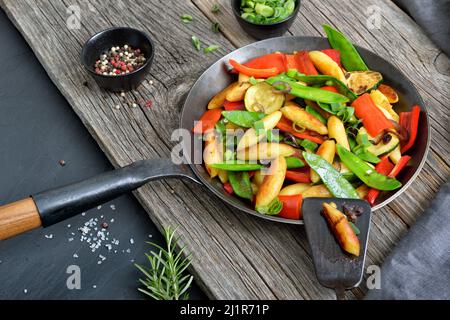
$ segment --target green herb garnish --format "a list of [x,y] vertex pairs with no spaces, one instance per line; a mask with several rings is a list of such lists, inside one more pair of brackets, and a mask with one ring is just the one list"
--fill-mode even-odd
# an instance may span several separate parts
[[215,51],[221,47],[218,45],[211,45],[205,48],[204,49],[204,53],[207,54],[211,52]]
[[220,26],[218,22],[216,22],[212,24],[212,31],[216,33],[218,33],[220,30]]
[[196,36],[192,36],[191,39],[192,43],[197,51],[200,51],[201,47],[201,43],[199,39]]
[[190,287],[193,280],[193,276],[186,273],[186,269],[190,266],[191,253],[183,257],[186,246],[183,246],[175,253],[180,238],[175,236],[176,228],[164,227],[164,236],[167,248],[165,249],[155,243],[147,242],[160,251],[158,253],[153,251],[146,255],[150,264],[149,267],[136,264],[134,265],[145,275],[145,279],[139,279],[140,283],[146,287],[138,290],[156,300],[185,300],[189,299],[187,291]]
[[211,12],[216,14],[216,13],[220,12],[220,6],[216,3],[212,6],[211,11]]
[[193,21],[193,17],[191,15],[187,14],[183,14],[181,17],[181,21],[184,23],[189,23]]

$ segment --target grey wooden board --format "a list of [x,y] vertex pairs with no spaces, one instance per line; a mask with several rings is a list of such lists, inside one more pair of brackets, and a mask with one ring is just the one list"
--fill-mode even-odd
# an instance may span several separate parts
[[[170,149],[175,143],[170,141],[171,132],[178,126],[178,117],[184,96],[199,74],[220,56],[251,40],[240,31],[229,14],[228,1],[221,1],[223,8],[221,14],[213,15],[209,11],[212,1],[182,1],[169,7],[160,1],[39,1],[25,0],[21,1],[1,0],[1,5],[25,37],[50,76],[96,140],[114,166],[122,166],[138,159],[169,156]],[[301,227],[269,223],[233,210],[212,196],[203,188],[187,182],[170,180],[151,183],[135,192],[136,197],[148,212],[151,219],[160,227],[168,224],[181,226],[179,230],[194,260],[191,270],[197,282],[211,298],[276,299],[334,299],[334,292],[320,286],[315,279],[304,231]],[[441,141],[433,144],[427,165],[419,178],[401,198],[374,214],[373,227],[369,243],[367,264],[380,264],[421,212],[438,188],[449,176],[448,159],[448,129],[444,122],[448,120],[448,76],[438,73],[433,63],[439,52],[410,19],[389,1],[375,1],[378,5],[391,11],[384,10],[386,30],[368,31],[365,26],[366,3],[373,1],[324,1],[304,1],[301,12],[290,32],[297,35],[316,35],[320,33],[320,23],[332,20],[357,43],[385,56],[408,72],[410,77],[430,104],[434,138]],[[93,33],[114,25],[130,26],[145,30],[153,37],[157,46],[154,64],[148,79],[138,90],[128,94],[129,99],[150,99],[154,101],[153,107],[132,109],[117,95],[101,91],[79,64],[79,53],[84,42]],[[206,56],[195,51],[189,41],[194,33],[206,44],[220,44],[222,49]],[[69,29],[66,22],[70,14],[66,8],[75,3],[81,8],[81,26],[77,29]],[[230,23],[224,36],[211,32],[211,22],[217,20]],[[186,25],[181,23],[179,18],[184,12],[194,16],[194,22]],[[364,286],[347,293],[349,298],[361,297],[366,290]],[[448,66],[448,61],[440,57],[441,65]],[[81,85],[88,80],[90,89]],[[118,104],[122,107],[118,110],[112,108]]]

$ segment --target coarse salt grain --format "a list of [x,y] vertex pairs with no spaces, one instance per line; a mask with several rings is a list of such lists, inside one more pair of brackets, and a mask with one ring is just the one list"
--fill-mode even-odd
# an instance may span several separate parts
[[111,207],[110,208],[113,210],[117,209],[116,208],[114,204],[113,204],[109,206]]
[[53,234],[49,234],[48,236],[46,233],[45,238],[50,239],[54,238],[53,237]]
[[75,252],[73,255],[73,258],[78,258],[79,257]]
[[130,240],[130,244],[134,244],[134,239],[132,237]]
[[100,204],[97,208],[97,210],[100,210],[102,207]]
[[23,291],[26,295],[28,291],[29,290],[25,289]]

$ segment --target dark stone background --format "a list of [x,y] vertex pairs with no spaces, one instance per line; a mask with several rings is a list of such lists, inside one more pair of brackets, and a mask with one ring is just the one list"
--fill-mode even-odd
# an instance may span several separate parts
[[[0,242],[0,300],[5,299],[141,299],[146,297],[137,291],[140,274],[131,260],[144,265],[146,261],[144,254],[150,247],[145,241],[154,241],[162,245],[162,236],[132,195],[125,195],[97,209],[89,210],[85,216],[80,215],[46,229],[39,229],[17,237]],[[0,10],[0,181],[0,205],[23,198],[40,191],[86,178],[111,169],[111,165],[64,98],[53,84],[23,38],[6,16],[4,12]],[[93,253],[86,242],[81,242],[78,228],[92,217],[98,218],[99,222],[108,221],[110,237],[120,240],[119,245],[110,252],[105,247]],[[74,263],[81,268],[81,290],[68,290],[66,286],[66,268]],[[206,298],[195,285],[189,296],[194,299]],[[99,265],[99,254],[107,258]],[[59,160],[65,160],[66,166],[59,165]],[[110,204],[115,205],[116,210],[111,209]],[[135,244],[129,243],[132,238]]]

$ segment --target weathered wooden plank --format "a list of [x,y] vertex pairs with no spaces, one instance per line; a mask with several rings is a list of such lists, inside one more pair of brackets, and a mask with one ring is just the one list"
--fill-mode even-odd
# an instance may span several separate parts
[[[233,45],[241,45],[252,40],[240,31],[230,14],[228,1],[222,1],[222,12],[216,15],[210,13],[211,1],[194,1],[198,9],[189,2],[182,2],[169,8],[157,1],[114,1],[114,6],[92,2],[60,1],[44,1],[38,8],[32,0],[18,2],[9,0],[3,0],[3,7],[28,41],[50,75],[114,165],[121,166],[138,159],[153,157],[168,157],[171,145],[170,134],[178,125],[178,114],[185,94],[201,71],[225,52],[233,50]],[[158,226],[170,224],[178,225],[188,247],[195,255],[192,271],[207,294],[214,298],[323,298],[328,299],[334,296],[331,291],[320,287],[315,280],[304,232],[301,228],[265,222],[234,211],[212,197],[204,197],[205,189],[185,182],[164,181],[152,183],[134,193]],[[92,33],[113,25],[128,25],[147,30],[156,41],[158,49],[155,57],[154,66],[148,79],[155,82],[151,86],[148,81],[130,95],[138,99],[153,99],[154,108],[129,108],[119,96],[101,91],[78,64],[78,56],[82,44]],[[448,166],[438,175],[433,168],[444,165],[446,157],[432,157],[432,164],[423,170],[429,179],[425,184],[431,191],[422,191],[423,180],[415,182],[415,191],[407,193],[388,207],[375,214],[368,255],[368,264],[379,263],[406,231],[407,224],[411,224],[420,213],[419,209],[448,175]],[[328,21],[324,13],[316,13],[316,1],[303,1],[304,10],[290,32],[297,34],[319,35],[320,22]],[[207,43],[219,43],[223,48],[219,51],[207,56],[197,53],[189,43],[191,34],[196,34]],[[79,4],[82,9],[82,27],[77,30],[68,30],[66,8],[72,4]],[[202,16],[200,9],[212,21],[219,21],[225,35],[232,43],[210,31],[210,22]],[[179,16],[186,11],[194,16],[195,22],[187,25],[179,23]],[[358,11],[349,10],[345,19],[358,19]],[[365,292],[363,288],[348,295],[360,297]],[[435,131],[448,139],[447,133],[437,126]],[[412,22],[401,16],[401,24],[407,26]],[[446,145],[434,147],[442,155]],[[120,111],[112,108],[117,104],[121,105]],[[80,85],[86,80],[90,88]]]

